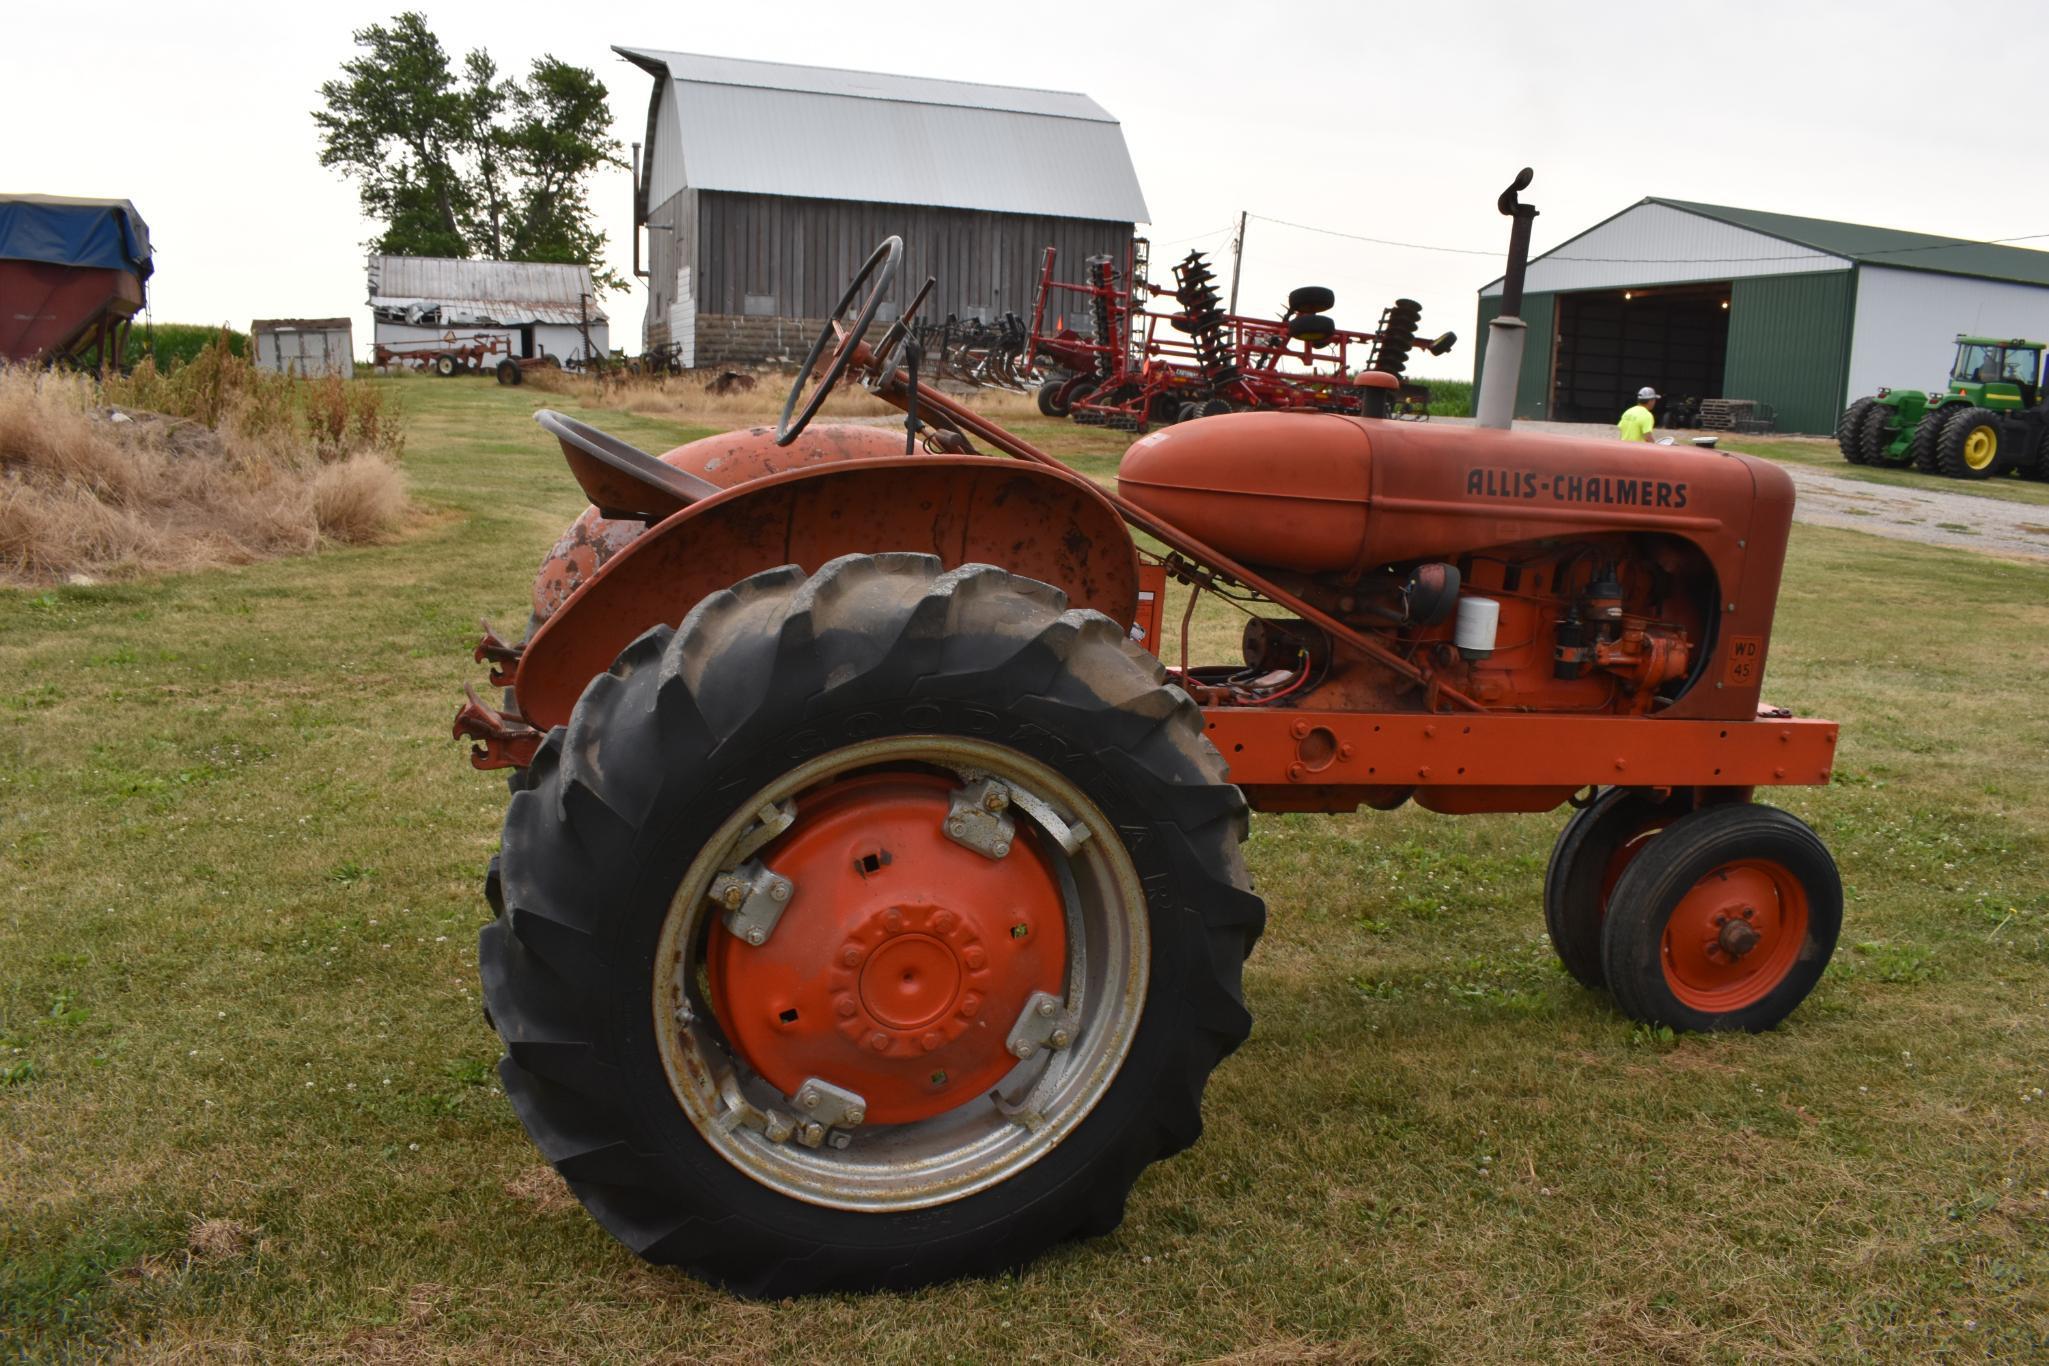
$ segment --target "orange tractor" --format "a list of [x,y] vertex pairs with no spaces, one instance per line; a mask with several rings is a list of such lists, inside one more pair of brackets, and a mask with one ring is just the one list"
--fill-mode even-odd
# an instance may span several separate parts
[[[711,437],[654,457],[560,414],[540,413],[592,504],[545,560],[523,643],[484,637],[503,710],[470,696],[456,724],[479,766],[516,768],[479,956],[488,1014],[507,1049],[500,1076],[530,1137],[600,1223],[637,1253],[753,1295],[900,1286],[1018,1266],[1060,1240],[1113,1229],[1140,1171],[1198,1138],[1206,1078],[1250,1031],[1240,974],[1266,919],[1240,853],[1251,811],[1538,812],[1573,806],[1545,880],[1545,917],[1565,967],[1631,1017],[1684,1030],[1766,1030],[1817,983],[1837,938],[1843,893],[1831,855],[1805,824],[1752,798],[1756,788],[1828,780],[1838,729],[1767,706],[1759,698],[1794,496],[1785,474],[1751,457],[1294,411],[1221,415],[1174,425],[1130,446],[1112,493],[919,381],[908,310],[869,341],[902,248],[891,238],[866,263],[798,375],[778,426]],[[1245,611],[1242,659],[1189,661],[1188,611],[1173,649],[1161,628],[1169,579]],[[810,424],[828,391],[855,380],[906,412],[905,431]]]

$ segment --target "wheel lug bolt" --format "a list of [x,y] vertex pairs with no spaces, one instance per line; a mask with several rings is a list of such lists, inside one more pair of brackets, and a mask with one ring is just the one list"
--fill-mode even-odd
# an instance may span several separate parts
[[1050,1034],[1049,1041],[1055,1049],[1065,1049],[1071,1041],[1071,1037],[1068,1031],[1064,1029],[1056,1029]]
[[850,1018],[858,1012],[858,1006],[851,996],[843,995],[838,998],[836,1005],[837,1013],[844,1018]]
[[815,1109],[820,1102],[821,1098],[817,1091],[807,1089],[799,1096],[799,1102],[805,1109]]
[[885,1051],[889,1047],[890,1040],[888,1035],[879,1031],[872,1034],[869,1040],[869,1044],[872,1050],[879,1052]]
[[971,945],[962,951],[962,960],[970,970],[978,970],[982,968],[986,960],[985,952],[978,946]]
[[740,908],[744,902],[744,890],[736,884],[727,886],[723,894],[723,904],[729,909],[736,910]]
[[1010,845],[1006,842],[999,842],[993,846],[993,853],[998,858],[1006,857],[1010,850]]
[[1021,1059],[1029,1059],[1035,1051],[1035,1045],[1027,1040],[1020,1040],[1011,1048],[1014,1055]]
[[824,1126],[816,1122],[810,1122],[803,1127],[802,1136],[803,1141],[811,1146],[816,1146],[824,1139]]
[[947,829],[949,834],[957,837],[963,835],[966,829],[964,821],[959,818],[955,818],[947,821]]
[[779,903],[788,901],[791,891],[791,885],[785,881],[778,880],[771,886],[770,893],[772,899]]
[[849,945],[841,952],[841,962],[848,967],[855,967],[861,960],[861,951],[857,946]]
[[850,1126],[857,1126],[865,1122],[865,1111],[859,1108],[853,1108],[846,1111],[844,1118],[846,1123]]
[[944,1042],[943,1036],[938,1031],[930,1031],[921,1036],[920,1043],[922,1048],[928,1052],[937,1050]]
[[750,945],[758,946],[765,942],[765,931],[758,927],[748,929],[745,938]]
[[903,923],[903,915],[900,909],[892,907],[883,912],[882,922],[885,927],[892,931],[900,929]]
[[1053,1003],[1049,1000],[1042,1000],[1037,1004],[1036,1013],[1043,1018],[1049,1018],[1054,1014],[1055,1008]]
[[942,933],[951,932],[958,924],[958,917],[952,911],[942,911],[933,916],[932,927]]

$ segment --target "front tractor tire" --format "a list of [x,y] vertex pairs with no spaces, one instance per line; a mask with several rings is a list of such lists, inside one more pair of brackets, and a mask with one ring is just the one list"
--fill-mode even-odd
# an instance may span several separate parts
[[1872,466],[1882,466],[1894,463],[1889,457],[1890,449],[1897,436],[1898,413],[1896,409],[1884,403],[1875,403],[1866,413],[1857,438],[1859,457],[1854,463]]
[[1559,961],[1580,984],[1597,991],[1608,985],[1601,954],[1602,934],[1609,900],[1624,870],[1660,830],[1688,808],[1680,801],[1639,789],[1611,787],[1576,812],[1558,836],[1547,868],[1543,897],[1547,932]]
[[1864,464],[1863,443],[1863,430],[1866,418],[1877,405],[1876,398],[1863,397],[1854,401],[1839,417],[1835,435],[1840,452],[1848,463]]
[[1017,1267],[1061,1240],[1112,1230],[1142,1169],[1197,1139],[1207,1076],[1248,1034],[1240,971],[1265,919],[1240,857],[1248,817],[1192,701],[1105,616],[1068,608],[1059,590],[980,564],[947,571],[930,556],[879,554],[756,574],[637,639],[546,739],[505,819],[501,913],[479,943],[486,1007],[507,1048],[499,1074],[530,1137],[600,1224],[639,1255],[757,1297],[916,1285]]
[[1820,839],[1798,818],[1774,808],[1744,803],[1706,805],[1679,817],[1645,844],[1615,881],[1601,929],[1601,955],[1606,982],[1622,1012],[1637,1020],[1687,1031],[1767,1030],[1783,1021],[1817,985],[1841,931],[1842,891],[1838,870]]
[[1939,444],[1942,431],[1948,420],[1961,410],[1955,406],[1936,407],[1925,414],[1917,426],[1911,442],[1910,461],[1913,468],[1924,473],[1934,474],[1940,472],[1939,457]]

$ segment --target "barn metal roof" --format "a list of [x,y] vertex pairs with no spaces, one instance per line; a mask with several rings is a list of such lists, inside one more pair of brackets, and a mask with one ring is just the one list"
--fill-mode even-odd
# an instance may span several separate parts
[[863,202],[930,205],[1118,222],[1148,222],[1148,213],[1119,123],[1090,97],[1073,93],[707,56],[644,48],[617,47],[613,50],[658,78],[650,110],[643,212],[685,188]]
[[437,312],[440,324],[575,324],[587,318],[594,323],[607,322],[587,265],[577,264],[373,255],[368,258],[369,305],[398,317]]
[[[1602,284],[1621,286],[1631,276],[1645,283],[1673,279],[1749,277],[1754,275],[1849,269],[1854,264],[2049,286],[2049,252],[2016,246],[1773,212],[1649,196],[1530,260],[1534,291],[1539,264],[1597,263],[1605,267]],[[1647,243],[1670,241],[1689,251],[1693,239],[1654,224],[1642,234],[1646,242],[1644,257],[1589,257],[1580,253],[1586,239],[1627,219],[1642,219],[1645,206],[1656,206],[1701,220],[1769,238],[1791,249],[1675,259]],[[1504,281],[1498,276],[1480,289],[1483,296],[1500,295]],[[1582,284],[1545,285],[1544,289],[1586,287]]]
[[1644,201],[1662,204],[1869,265],[1961,275],[2039,285],[2049,285],[2049,252],[2016,246],[1777,213],[1655,197]]

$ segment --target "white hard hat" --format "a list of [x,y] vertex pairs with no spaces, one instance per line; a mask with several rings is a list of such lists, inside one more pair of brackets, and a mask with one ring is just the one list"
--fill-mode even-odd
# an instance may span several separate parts
[[1658,399],[1660,396],[1651,386],[1644,386],[1637,392],[1637,399],[1641,401]]

